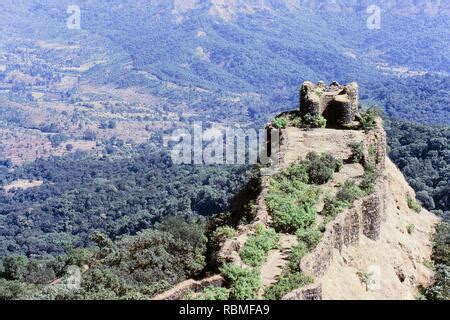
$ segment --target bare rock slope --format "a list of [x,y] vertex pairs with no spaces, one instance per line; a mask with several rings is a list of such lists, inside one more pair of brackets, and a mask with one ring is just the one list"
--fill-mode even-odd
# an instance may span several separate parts
[[[330,152],[336,157],[344,159],[351,153],[348,147],[348,142],[361,142],[367,145],[377,145],[378,156],[383,158],[376,164],[382,175],[379,179],[373,196],[356,203],[354,208],[342,213],[328,226],[324,238],[315,251],[301,262],[302,269],[315,276],[316,282],[310,287],[297,290],[287,295],[284,299],[414,299],[417,295],[417,287],[421,285],[425,286],[429,284],[433,275],[430,269],[425,266],[430,259],[431,253],[431,245],[430,238],[439,219],[434,215],[423,209],[419,213],[408,207],[407,198],[415,198],[415,194],[400,171],[388,158],[385,152],[386,144],[384,130],[380,127],[372,133],[366,134],[360,131],[349,131],[322,129],[307,132],[293,128],[288,128],[285,133],[285,149],[282,156],[286,165],[302,159],[309,151],[322,152]],[[358,176],[358,169],[345,165],[343,173],[347,175],[341,182],[350,176]],[[369,212],[374,215],[375,219],[367,219]]]
[[[322,286],[322,299],[415,299],[418,285],[427,285],[431,281],[432,273],[425,265],[430,259],[431,251],[430,237],[438,220],[436,216],[425,210],[418,213],[409,208],[406,202],[406,198],[414,193],[399,170],[392,162],[388,159],[385,172],[387,183],[385,221],[381,225],[380,237],[376,242],[362,235],[358,244],[344,249],[341,253],[336,255],[329,268],[321,280]],[[368,277],[368,285],[360,279],[365,273]],[[407,228],[413,228],[410,235]]]

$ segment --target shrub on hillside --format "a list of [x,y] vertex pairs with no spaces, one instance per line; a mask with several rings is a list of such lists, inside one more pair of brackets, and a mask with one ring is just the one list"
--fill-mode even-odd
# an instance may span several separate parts
[[259,267],[266,261],[267,255],[269,251],[278,247],[280,239],[279,235],[274,231],[276,230],[266,228],[264,225],[261,224],[256,226],[256,234],[249,236],[244,246],[240,251],[239,254],[243,262],[249,266],[254,267]]
[[309,179],[309,183],[321,185],[327,183],[332,177],[334,173],[342,167],[342,163],[333,157],[332,155],[327,153],[320,155],[314,152],[312,152],[307,155],[306,160],[301,163],[306,167]]
[[357,186],[355,182],[349,180],[344,183],[344,184],[339,190],[336,196],[337,200],[344,202],[345,202],[351,205],[354,201],[364,196],[364,191],[362,191],[358,185]]
[[275,180],[271,182],[266,200],[269,210],[273,219],[274,228],[278,231],[285,232],[294,232],[299,229],[309,227],[315,222],[316,216],[316,210],[315,206],[318,202],[319,192],[317,188],[295,180],[282,179],[281,181]]
[[450,265],[450,224],[447,222],[441,222],[437,225],[435,235],[434,233],[432,241],[433,245],[433,252],[432,257],[433,261],[437,264],[441,264]]
[[212,233],[211,240],[211,244],[215,246],[219,246],[222,243],[228,239],[234,238],[236,235],[236,230],[229,226],[223,226],[218,228]]
[[364,147],[362,143],[358,143],[354,142],[356,143],[350,143],[349,146],[351,149],[352,153],[349,159],[350,162],[353,163],[362,163],[362,162],[364,159]]
[[284,178],[290,180],[295,180],[303,183],[307,183],[309,179],[309,178],[306,165],[302,163],[298,164],[294,164],[290,165],[287,169],[277,174],[274,178],[278,180],[280,180]]
[[374,129],[376,126],[376,120],[380,115],[380,111],[378,108],[374,107],[370,107],[361,114],[361,122],[363,129],[367,131],[370,130]]
[[4,279],[0,278],[0,301],[7,300],[19,299],[24,295],[31,291],[32,290],[37,288],[33,285],[18,281],[11,281]]
[[279,129],[283,129],[287,127],[289,123],[289,119],[285,116],[280,116],[282,117],[278,117],[273,120],[272,124],[275,128]]
[[408,207],[418,213],[420,213],[422,209],[421,205],[412,197],[409,194],[407,197],[407,201]]
[[314,227],[310,227],[312,228],[300,229],[298,230],[296,234],[298,239],[300,243],[304,243],[306,246],[307,250],[311,251],[312,250],[317,246],[322,238],[322,233]]
[[189,296],[188,295],[187,300],[211,301],[218,300],[224,301],[229,299],[229,294],[230,294],[228,289],[220,287],[209,287],[205,289],[202,292],[197,295],[193,296]]
[[378,171],[374,165],[372,164],[367,164],[365,168],[365,172],[364,173],[363,178],[359,186],[366,194],[371,194],[374,190],[375,181],[377,180],[380,175]]
[[287,294],[292,291],[313,283],[313,278],[301,272],[298,272],[290,274],[282,275],[278,282],[269,287],[264,294],[264,298],[268,300],[279,300],[283,298]]
[[261,285],[260,274],[253,269],[247,268],[242,268],[236,265],[232,264],[227,264],[222,267],[221,271],[224,275],[230,286],[230,294],[229,298],[233,300],[252,300],[256,299]]
[[346,209],[351,207],[354,201],[361,198],[365,195],[365,192],[352,181],[346,181],[342,187],[341,186],[335,197],[326,197],[324,200],[324,207],[322,211],[322,215],[326,217],[333,218]]
[[414,231],[415,229],[415,225],[413,224],[408,224],[406,230],[407,228],[407,232],[410,236]]
[[289,256],[288,262],[285,269],[292,273],[301,271],[300,268],[300,264],[301,260],[309,251],[307,246],[305,242],[301,242],[291,248],[291,252]]
[[448,301],[450,298],[450,290],[449,286],[450,272],[450,267],[447,265],[440,264],[435,267],[434,282],[432,286],[424,290],[424,296],[429,300],[439,300]]
[[308,114],[302,117],[304,118],[302,120],[303,124],[312,128],[325,128],[327,124],[327,120],[322,116],[318,115],[316,116]]

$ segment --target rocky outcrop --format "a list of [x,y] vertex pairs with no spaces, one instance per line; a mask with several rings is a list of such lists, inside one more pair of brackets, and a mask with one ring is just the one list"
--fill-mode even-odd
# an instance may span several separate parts
[[[315,280],[320,284],[322,291],[322,298],[327,300],[356,299],[360,300],[371,299],[383,299],[407,300],[416,298],[418,286],[427,286],[432,282],[433,272],[426,266],[432,252],[430,238],[439,219],[427,210],[423,210],[419,213],[409,208],[406,199],[408,195],[414,197],[414,193],[397,167],[388,158],[384,173],[386,184],[386,192],[384,202],[386,206],[381,222],[380,231],[377,240],[373,240],[362,234],[358,242],[339,251],[335,249],[333,258],[325,273]],[[408,231],[408,226],[414,226],[413,232]]]
[[285,296],[284,296],[282,300],[322,300],[322,288],[320,284],[314,284],[304,288],[295,290]]

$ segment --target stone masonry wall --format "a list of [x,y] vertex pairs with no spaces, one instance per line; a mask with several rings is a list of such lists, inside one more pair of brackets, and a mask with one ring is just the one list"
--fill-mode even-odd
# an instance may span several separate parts
[[323,116],[327,121],[327,125],[331,127],[344,127],[353,123],[358,112],[358,84],[355,82],[343,86],[336,82],[331,83],[328,87],[322,80],[317,84],[307,81],[303,83],[300,92],[300,112],[303,117],[307,115],[314,116]]
[[218,287],[222,286],[225,280],[221,275],[217,275],[198,281],[190,279],[178,284],[177,286],[159,295],[154,297],[153,300],[182,300],[187,293],[191,292],[195,293],[200,292],[209,287]]

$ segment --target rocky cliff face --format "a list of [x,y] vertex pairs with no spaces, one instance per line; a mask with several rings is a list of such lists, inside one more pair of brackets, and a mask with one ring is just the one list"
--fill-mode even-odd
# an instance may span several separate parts
[[[355,245],[347,247],[340,251],[336,251],[328,269],[320,279],[323,299],[415,299],[418,286],[430,284],[432,272],[425,266],[430,259],[431,251],[430,235],[434,232],[434,226],[438,221],[437,217],[425,210],[418,213],[408,207],[405,199],[409,196],[413,196],[414,192],[408,184],[400,171],[391,161],[387,160],[384,173],[385,185],[385,209],[380,228],[379,240],[373,240],[365,236],[361,236]],[[366,284],[361,282],[362,273],[368,274],[370,283]],[[408,229],[413,226],[414,230],[409,234]]]
[[353,207],[341,213],[327,227],[322,240],[315,250],[300,261],[301,270],[315,277],[316,281],[313,285],[287,294],[284,299],[414,299],[417,293],[417,287],[429,285],[433,273],[424,265],[430,260],[431,250],[430,238],[438,221],[437,217],[424,209],[419,213],[408,207],[407,199],[415,196],[414,192],[398,169],[386,156],[386,135],[380,122],[377,129],[358,137],[347,131],[327,130],[303,135],[303,141],[295,138],[295,130],[288,130],[284,140],[287,145],[288,162],[293,160],[289,155],[303,150],[324,148],[320,146],[333,142],[327,140],[334,136],[334,155],[346,155],[346,139],[361,140],[365,146],[365,150],[375,147],[376,152],[372,153],[372,160],[381,174],[375,184],[374,193],[355,202]]
[[[408,207],[407,198],[414,198],[415,194],[398,169],[386,156],[386,134],[379,120],[377,127],[369,132],[350,130],[316,129],[310,131],[291,127],[283,130],[282,145],[279,154],[281,167],[286,167],[305,158],[309,152],[327,152],[340,159],[347,159],[351,153],[349,143],[363,143],[365,152],[365,160],[375,164],[380,176],[375,183],[374,190],[370,195],[356,201],[353,207],[341,213],[326,226],[326,230],[320,243],[312,252],[298,262],[302,271],[314,277],[316,281],[313,285],[296,290],[286,295],[285,299],[415,299],[418,286],[425,286],[430,283],[432,276],[431,270],[425,266],[430,259],[431,251],[430,238],[438,221],[437,217],[425,210],[418,213]],[[227,240],[218,255],[222,261],[242,265],[239,252],[256,223],[263,223],[270,226],[271,220],[265,202],[269,177],[262,179],[262,191],[258,198],[256,217],[252,224],[240,227],[237,238]],[[332,189],[334,185],[339,185],[350,178],[357,179],[363,172],[363,166],[347,164],[342,171],[328,187]],[[276,271],[281,269],[282,260],[278,261],[278,265],[269,265],[272,258],[269,253],[268,263],[260,270],[271,274],[261,274],[262,282],[270,276],[276,277]],[[279,254],[274,251],[273,255]]]

